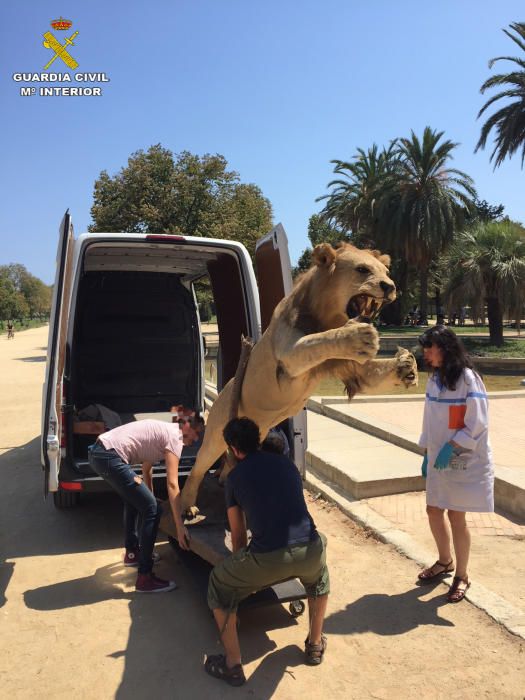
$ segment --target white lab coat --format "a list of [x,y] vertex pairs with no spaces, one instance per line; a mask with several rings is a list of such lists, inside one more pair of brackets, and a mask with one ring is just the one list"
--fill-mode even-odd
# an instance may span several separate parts
[[[494,469],[488,433],[488,401],[485,387],[480,377],[473,370],[466,368],[452,391],[440,385],[439,375],[433,374],[427,381],[422,433],[418,444],[427,450],[428,463],[426,485],[427,504],[441,508],[467,512],[492,512],[494,508]],[[452,440],[460,446],[458,463],[441,470],[435,469],[434,464],[441,447]]]

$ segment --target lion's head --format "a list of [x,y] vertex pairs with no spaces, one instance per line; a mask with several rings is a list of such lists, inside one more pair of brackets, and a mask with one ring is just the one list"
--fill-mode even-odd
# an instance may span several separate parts
[[395,284],[389,276],[388,266],[390,262],[390,256],[381,254],[378,250],[359,249],[345,242],[334,249],[330,244],[324,243],[316,246],[312,255],[313,265],[310,302],[313,313],[319,319],[323,319],[325,328],[332,328],[344,325],[348,320],[371,321],[377,316],[383,306],[395,300],[396,296]]

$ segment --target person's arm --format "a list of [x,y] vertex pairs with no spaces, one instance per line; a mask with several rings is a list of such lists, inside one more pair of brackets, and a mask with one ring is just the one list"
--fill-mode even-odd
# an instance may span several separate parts
[[181,509],[180,492],[178,480],[178,473],[179,457],[166,449],[165,456],[166,471],[168,495],[174,521],[176,527],[178,543],[181,548],[185,550],[189,550],[189,534],[183,522]]
[[235,552],[247,545],[247,530],[245,516],[243,510],[238,506],[232,506],[227,509],[227,515],[231,533],[232,551]]
[[153,464],[149,462],[142,462],[142,469],[143,481],[148,488],[153,494],[153,483],[152,474]]

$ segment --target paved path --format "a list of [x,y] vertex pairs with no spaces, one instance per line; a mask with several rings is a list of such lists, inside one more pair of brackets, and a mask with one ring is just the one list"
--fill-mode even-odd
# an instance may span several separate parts
[[[436,559],[435,546],[427,523],[424,481],[420,476],[421,455],[323,415],[309,411],[307,467],[311,487],[334,499],[348,514],[421,564],[430,564]],[[525,518],[510,514],[498,508],[494,514],[471,514],[467,516],[473,539],[469,572],[475,582],[469,594],[474,602],[513,631],[525,637]],[[323,397],[323,408],[328,414],[391,437],[395,441],[414,446],[419,436],[423,407],[423,400],[389,397],[361,397],[349,403]],[[516,498],[523,499],[523,491],[518,488],[525,485],[525,443],[521,419],[525,410],[525,396],[517,392],[515,398],[495,398],[490,401],[490,435],[497,464],[496,474],[508,476]]]
[[[3,377],[0,398],[0,684],[3,697],[24,700],[36,698],[146,700],[184,697],[259,700],[317,699],[321,696],[337,700],[407,700],[484,697],[522,700],[525,663],[522,641],[470,604],[446,605],[444,585],[419,587],[414,584],[417,566],[390,546],[381,543],[322,499],[309,498],[309,507],[318,526],[329,537],[328,556],[332,586],[325,629],[330,643],[321,667],[305,667],[301,652],[307,625],[306,616],[293,620],[282,606],[251,611],[241,617],[241,638],[248,684],[235,690],[205,675],[202,669],[203,652],[218,652],[216,631],[194,573],[178,559],[167,543],[159,543],[162,558],[157,573],[176,580],[180,589],[169,594],[150,597],[133,594],[134,572],[122,566],[121,505],[113,495],[87,497],[72,511],[58,511],[42,498],[42,474],[39,463],[40,405],[47,329],[34,329],[17,334],[13,345],[0,336],[0,369]],[[387,532],[398,550],[394,524],[389,524],[366,502],[353,502],[348,507],[366,509],[367,524],[379,533]],[[507,556],[508,578],[518,584],[525,579],[519,568],[519,556]],[[492,556],[487,568],[500,568]],[[482,541],[503,540],[508,538],[478,537]],[[473,600],[479,591],[477,574]]]

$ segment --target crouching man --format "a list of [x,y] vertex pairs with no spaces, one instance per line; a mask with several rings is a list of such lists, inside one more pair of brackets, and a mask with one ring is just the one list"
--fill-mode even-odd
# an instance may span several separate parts
[[[294,464],[286,456],[260,451],[259,427],[248,418],[235,418],[226,425],[223,432],[225,441],[239,462],[228,476],[225,485],[227,514],[231,532],[233,553],[214,568],[210,575],[208,590],[208,605],[212,609],[226,654],[207,657],[204,668],[206,672],[235,686],[242,685],[245,681],[237,632],[237,608],[240,601],[252,593],[289,578],[299,577],[308,594],[309,630],[305,643],[305,662],[313,666],[321,663],[327,643],[322,631],[329,591],[329,577],[326,562],[326,538],[318,532],[306,506],[300,474]],[[251,542],[247,543],[247,522],[251,533]]]
[[[125,504],[125,564],[129,566],[138,563],[138,573],[135,590],[140,593],[155,593],[173,590],[176,586],[175,582],[162,579],[153,574],[153,549],[157,534],[161,513],[160,506],[150,489],[129,465],[143,464],[143,472],[146,476],[155,462],[165,459],[168,496],[176,528],[179,547],[189,549],[188,534],[182,520],[178,479],[179,459],[184,445],[191,445],[199,439],[203,429],[203,419],[196,416],[180,425],[156,420],[142,420],[120,426],[100,435],[89,451],[89,462],[93,471],[105,480],[121,497]],[[137,533],[137,521],[140,517],[140,534]]]

